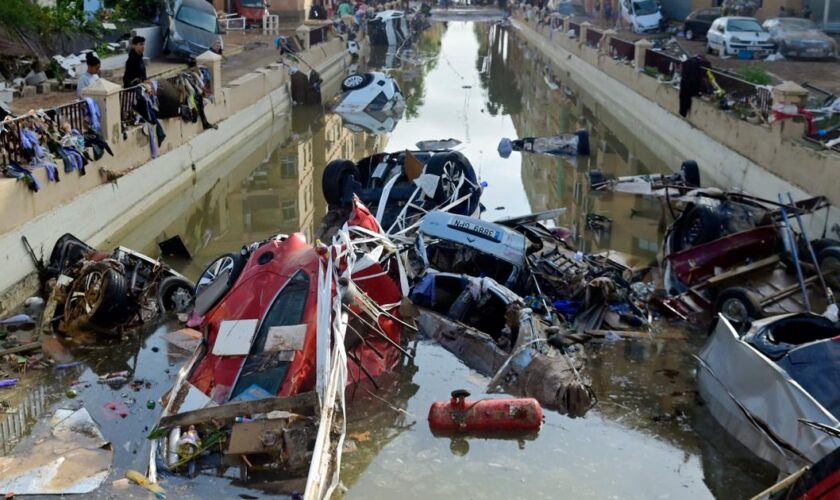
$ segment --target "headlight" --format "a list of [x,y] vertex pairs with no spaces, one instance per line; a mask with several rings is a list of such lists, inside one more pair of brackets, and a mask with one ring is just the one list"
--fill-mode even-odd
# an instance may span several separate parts
[[737,37],[732,36],[730,40],[731,43],[740,43],[743,41]]

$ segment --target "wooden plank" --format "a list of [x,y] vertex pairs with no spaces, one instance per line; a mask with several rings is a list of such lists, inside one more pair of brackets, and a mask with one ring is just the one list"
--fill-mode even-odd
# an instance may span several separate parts
[[739,277],[745,274],[756,271],[775,264],[779,262],[779,255],[774,255],[746,265],[742,266],[736,268],[711,277],[702,285],[705,286],[714,286],[733,278]]
[[41,343],[42,342],[38,341],[6,349],[0,350],[0,357],[8,354],[14,354],[18,353],[25,352],[41,348]]
[[205,408],[161,418],[159,428],[169,428],[206,422],[212,419],[223,420],[229,420],[239,416],[261,413],[267,413],[271,411],[280,410],[288,411],[297,409],[314,408],[317,404],[317,397],[314,391],[287,397],[281,397],[237,403],[230,403],[210,408]]
[[655,333],[640,331],[608,330],[585,330],[584,333],[596,338],[604,338],[611,332],[623,338],[641,339],[660,340],[684,340],[687,338],[684,334],[676,332],[663,332]]

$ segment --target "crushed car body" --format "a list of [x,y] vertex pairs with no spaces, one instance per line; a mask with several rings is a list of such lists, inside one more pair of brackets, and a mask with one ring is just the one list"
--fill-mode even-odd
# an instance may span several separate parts
[[72,235],[66,234],[56,242],[43,273],[44,287],[49,295],[48,310],[52,312],[52,323],[55,330],[70,335],[80,331],[91,331],[114,335],[127,329],[150,321],[168,312],[184,312],[193,304],[194,284],[162,262],[124,247],[118,247],[112,253],[99,252]]
[[242,478],[258,478],[265,474],[305,481],[307,498],[327,498],[337,484],[344,425],[344,386],[351,383],[376,385],[376,378],[396,367],[407,350],[401,347],[403,322],[399,318],[399,304],[402,297],[399,266],[390,243],[371,214],[356,199],[353,215],[329,246],[312,246],[302,234],[280,235],[244,248],[242,265],[230,266],[207,283],[199,296],[201,318],[194,318],[205,339],[179,374],[175,385],[164,399],[165,408],[158,427],[150,437],[155,439],[148,477],[155,482],[159,470],[181,473],[204,469],[238,467]]

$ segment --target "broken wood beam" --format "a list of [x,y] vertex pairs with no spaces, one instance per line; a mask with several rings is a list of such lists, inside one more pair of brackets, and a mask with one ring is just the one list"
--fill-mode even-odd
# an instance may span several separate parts
[[313,408],[317,405],[318,399],[316,393],[313,391],[287,397],[278,397],[259,400],[224,404],[219,406],[201,409],[168,416],[161,418],[159,428],[169,428],[203,423],[214,419],[221,420],[232,420],[239,416],[266,413],[273,411],[287,411]]
[[662,332],[656,333],[641,331],[611,330],[601,330],[593,329],[591,330],[585,330],[584,333],[595,338],[604,338],[611,332],[623,338],[661,340],[684,340],[687,338],[684,334],[676,332]]
[[0,356],[4,356],[10,354],[14,354],[23,352],[27,352],[33,350],[40,349],[42,345],[40,341],[37,341],[6,349],[0,350]]

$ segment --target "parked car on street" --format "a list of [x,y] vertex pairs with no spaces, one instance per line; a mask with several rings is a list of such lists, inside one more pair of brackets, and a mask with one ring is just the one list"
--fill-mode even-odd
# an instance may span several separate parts
[[775,45],[771,38],[769,33],[764,30],[755,18],[745,17],[722,17],[714,21],[707,34],[707,53],[717,52],[721,56],[739,55],[744,51],[746,56],[753,58],[765,57],[775,49]]
[[777,46],[779,51],[784,57],[819,58],[837,58],[837,45],[835,41],[818,28],[817,24],[808,19],[784,17],[768,19],[762,24],[763,28],[769,32],[772,39]]
[[235,9],[238,14],[246,20],[246,24],[251,25],[261,25],[263,17],[269,15],[268,7],[272,4],[266,0],[235,0]]
[[684,32],[686,40],[694,40],[698,38],[705,38],[713,22],[721,16],[721,10],[719,7],[696,10],[688,15],[684,22]]
[[661,13],[659,5],[653,0],[622,0],[620,3],[620,14],[625,22],[630,26],[633,32],[640,33],[650,33],[657,32],[661,30],[665,22],[664,18]]
[[581,17],[591,17],[587,13],[583,5],[568,1],[567,2],[563,2],[558,5],[556,12],[564,16]]
[[164,53],[170,53],[186,58],[198,56],[213,47],[217,42],[223,46],[222,39],[216,13],[212,5],[204,0],[164,0],[164,6],[161,17],[161,28],[164,41]]

